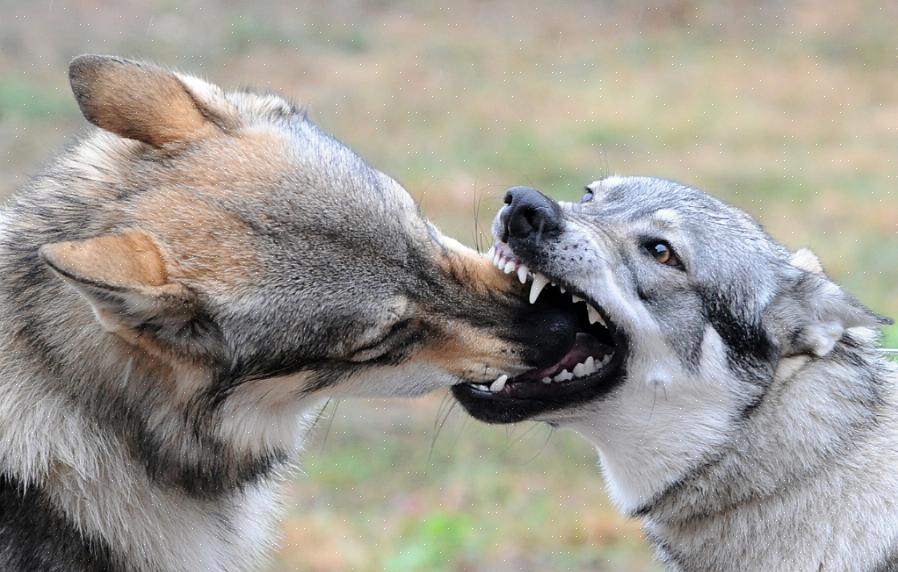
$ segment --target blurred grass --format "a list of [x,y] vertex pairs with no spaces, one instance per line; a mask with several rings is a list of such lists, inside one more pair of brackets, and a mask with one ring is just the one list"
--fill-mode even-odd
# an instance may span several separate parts
[[[460,1],[456,3],[256,0],[252,3],[158,0],[130,3],[95,0],[24,2],[0,0],[0,158],[0,194],[8,194],[84,125],[66,86],[65,64],[77,53],[97,52],[149,58],[201,74],[230,88],[250,84],[287,93],[308,106],[314,119],[406,185],[443,230],[469,243],[489,243],[484,234],[507,186],[529,183],[563,199],[578,198],[584,184],[608,173],[649,174],[678,179],[710,191],[756,215],[775,236],[791,247],[810,246],[819,254],[828,272],[876,311],[898,318],[898,42],[894,34],[898,4],[859,0],[838,3],[675,0],[538,3]],[[428,463],[440,396],[412,402],[343,402],[302,461],[306,475],[296,481],[282,549],[273,570],[650,570],[652,562],[637,526],[616,514],[605,498],[593,451],[572,434],[554,434],[545,448],[546,427],[525,426],[508,429],[481,426],[454,412],[436,440]],[[886,343],[898,347],[898,327],[887,328]]]

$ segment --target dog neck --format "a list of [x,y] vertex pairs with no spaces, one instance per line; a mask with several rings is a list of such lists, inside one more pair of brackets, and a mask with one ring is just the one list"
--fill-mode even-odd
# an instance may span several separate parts
[[[893,467],[898,463],[898,424],[894,416],[896,369],[877,355],[874,338],[866,329],[848,332],[829,355],[819,358],[800,356],[784,359],[761,401],[731,425],[729,439],[699,458],[693,457],[685,470],[664,480],[665,484],[629,513],[644,520],[646,532],[662,559],[674,569],[691,570],[729,569],[737,562],[746,569],[850,569],[857,564],[850,559],[857,553],[878,555],[870,567],[896,557],[891,551],[898,534],[898,510],[893,501],[898,489]],[[657,466],[647,457],[643,463],[649,473]],[[851,542],[869,545],[861,549]]]
[[166,363],[101,328],[81,296],[48,274],[26,287],[12,285],[23,276],[6,253],[1,256],[5,284],[0,291],[3,321],[0,333],[0,474],[6,479],[3,491],[18,489],[54,506],[78,545],[85,538],[98,545],[109,546],[130,564],[142,562],[145,569],[251,569],[264,559],[279,513],[278,491],[320,407],[320,399],[277,394],[278,384],[259,381],[239,394],[242,402],[200,400],[196,387],[210,383],[214,373],[189,364]]

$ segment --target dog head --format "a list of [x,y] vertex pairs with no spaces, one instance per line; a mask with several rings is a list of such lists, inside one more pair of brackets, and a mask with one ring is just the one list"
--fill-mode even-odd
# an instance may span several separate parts
[[885,323],[825,276],[815,256],[807,250],[792,254],[768,236],[750,216],[697,190],[659,179],[611,177],[588,185],[582,203],[558,203],[530,188],[512,188],[494,225],[497,258],[531,278],[537,296],[560,295],[548,282],[556,284],[578,310],[577,333],[568,353],[553,366],[521,374],[507,382],[502,392],[484,392],[471,385],[456,386],[453,393],[473,416],[489,422],[506,422],[532,418],[575,427],[597,442],[615,498],[629,510],[679,474],[676,469],[726,440],[733,425],[757,404],[779,367],[795,357],[827,355],[849,327],[875,328]]
[[501,372],[516,371],[555,358],[560,349],[537,341],[538,330],[563,324],[570,316],[547,307],[533,322],[521,292],[508,284],[484,257],[443,236],[422,215],[405,189],[313,124],[299,107],[276,95],[243,92],[228,93],[202,80],[149,65],[110,57],[82,56],[70,65],[70,82],[84,116],[99,128],[64,157],[49,178],[63,181],[19,198],[20,205],[45,201],[41,211],[55,229],[44,232],[39,256],[53,271],[82,296],[100,326],[143,354],[163,363],[212,373],[210,382],[175,389],[191,400],[199,392],[218,402],[251,387],[268,401],[289,401],[303,395],[413,395],[462,380],[491,381]]

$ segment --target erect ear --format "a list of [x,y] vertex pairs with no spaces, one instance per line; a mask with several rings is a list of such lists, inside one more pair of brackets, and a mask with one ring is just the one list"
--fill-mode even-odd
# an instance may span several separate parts
[[82,55],[73,60],[68,70],[72,89],[83,115],[94,125],[124,137],[140,141],[159,148],[168,143],[196,139],[230,126],[230,113],[219,88],[195,78],[178,75],[153,65],[126,60],[110,56]]
[[782,356],[806,354],[820,357],[829,353],[848,328],[859,327],[876,328],[893,323],[890,319],[875,314],[829,279],[824,273],[816,256],[810,250],[802,249],[792,255],[785,279],[786,286],[772,306],[771,310],[781,342]]
[[183,323],[191,317],[193,303],[190,291],[183,286],[169,281],[166,264],[154,239],[143,231],[135,230],[119,234],[112,234],[79,241],[53,243],[42,246],[38,251],[41,259],[89,302],[98,320],[108,331],[122,333],[123,328],[135,329],[150,323],[162,328],[166,324]]
[[808,248],[801,248],[793,253],[790,258],[790,263],[795,267],[810,273],[823,274],[823,269],[818,257]]

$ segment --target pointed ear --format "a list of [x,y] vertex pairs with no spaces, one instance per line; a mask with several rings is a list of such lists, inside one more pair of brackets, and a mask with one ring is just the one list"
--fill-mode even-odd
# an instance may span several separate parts
[[772,305],[784,356],[803,354],[821,357],[829,353],[842,337],[846,329],[857,327],[876,328],[893,323],[890,319],[877,315],[829,279],[823,272],[818,259],[810,250],[802,249],[791,256],[786,288]]
[[[135,62],[109,56],[83,55],[72,61],[69,68],[70,84],[82,113],[94,125],[124,137],[141,141],[158,148],[168,143],[195,139],[229,127],[230,123],[221,91],[216,87],[194,78],[182,77],[153,65]],[[203,93],[198,93],[196,87],[202,87]],[[189,79],[190,89],[184,81]]]
[[790,263],[795,267],[810,273],[823,274],[823,269],[818,257],[808,248],[801,248],[792,254],[790,258]]
[[136,230],[120,234],[106,235],[80,241],[54,243],[42,246],[39,251],[41,259],[89,302],[98,320],[108,331],[119,332],[124,328],[136,329],[145,324],[189,320],[193,296],[184,286],[169,282],[167,268],[154,239],[142,231]]

